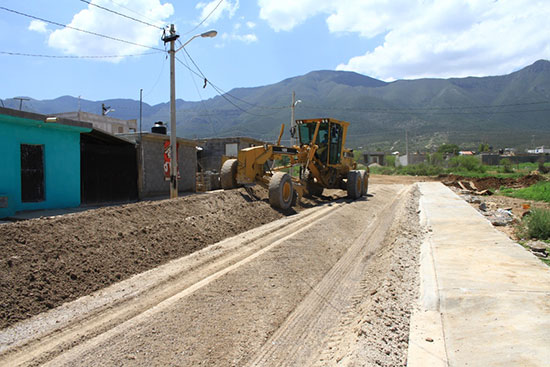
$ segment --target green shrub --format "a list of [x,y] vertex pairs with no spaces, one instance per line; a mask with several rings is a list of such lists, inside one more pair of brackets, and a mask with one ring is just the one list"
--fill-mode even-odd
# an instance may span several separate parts
[[517,231],[518,235],[522,238],[534,238],[544,240],[550,238],[550,210],[540,209],[532,209],[531,213],[525,216],[519,226]]
[[456,155],[460,149],[457,144],[442,144],[442,145],[438,147],[437,152],[440,153],[444,153]]
[[511,173],[513,172],[512,163],[510,159],[506,158],[502,159],[501,159],[499,163],[502,167],[502,171],[505,173]]
[[428,160],[429,164],[439,166],[443,166],[444,158],[443,159],[443,154],[438,152],[436,152],[429,155],[428,156]]
[[369,167],[370,173],[375,174],[388,175],[392,175],[396,173],[396,171],[395,167],[383,166],[371,166],[373,167]]
[[484,173],[486,169],[482,164],[480,160],[475,157],[471,156],[457,156],[450,159],[449,166],[453,172],[459,171],[460,172],[473,172]]
[[402,175],[423,176],[433,176],[438,175],[445,172],[445,169],[439,166],[436,166],[423,163],[419,163],[421,164],[417,164],[405,166],[401,166],[397,168],[397,173]]
[[395,155],[387,155],[385,156],[386,166],[392,167],[395,167],[396,157]]

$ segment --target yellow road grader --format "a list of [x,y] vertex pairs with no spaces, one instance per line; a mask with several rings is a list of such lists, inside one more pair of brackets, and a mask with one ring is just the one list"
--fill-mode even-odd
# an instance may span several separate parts
[[[277,208],[286,209],[290,207],[295,199],[300,200],[303,195],[320,196],[325,188],[346,190],[349,197],[353,199],[359,198],[367,193],[368,185],[368,170],[357,170],[357,165],[353,158],[353,151],[344,147],[349,123],[331,118],[296,120],[296,126],[299,138],[298,144],[288,148],[280,144],[284,129],[283,124],[276,144],[269,144],[247,148],[240,150],[236,159],[229,159],[222,165],[220,178],[222,188],[227,189],[258,184],[268,189],[270,205]],[[291,173],[299,165],[299,172],[293,175],[282,171],[289,168]],[[273,162],[282,161],[288,163],[280,166],[273,167]]]

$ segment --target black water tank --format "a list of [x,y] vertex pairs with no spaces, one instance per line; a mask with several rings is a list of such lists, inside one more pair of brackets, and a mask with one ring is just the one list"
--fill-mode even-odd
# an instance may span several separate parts
[[167,133],[167,129],[163,122],[161,121],[157,121],[152,128],[152,132],[155,133],[166,135]]

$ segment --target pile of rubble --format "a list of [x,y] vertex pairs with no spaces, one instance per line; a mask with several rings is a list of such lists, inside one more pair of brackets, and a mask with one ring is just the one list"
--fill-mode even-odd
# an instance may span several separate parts
[[479,196],[471,195],[468,190],[467,192],[461,192],[462,196],[464,200],[472,204],[478,204],[476,207],[481,214],[485,216],[494,226],[506,226],[512,224],[518,223],[520,219],[515,216],[512,211],[512,208],[499,208],[497,204],[493,202],[483,201]]
[[[513,226],[520,223],[522,217],[530,213],[529,206],[524,207],[523,210],[514,212],[512,207],[505,208],[499,207],[498,203],[477,195],[473,195],[470,190],[463,190],[458,192],[461,197],[466,201],[471,204],[495,226],[499,227],[511,237],[514,232]],[[550,244],[535,239],[524,243],[521,242],[525,248],[531,251],[536,256],[540,258],[548,258],[550,255]],[[507,226],[511,227],[507,230],[502,227],[507,227]]]

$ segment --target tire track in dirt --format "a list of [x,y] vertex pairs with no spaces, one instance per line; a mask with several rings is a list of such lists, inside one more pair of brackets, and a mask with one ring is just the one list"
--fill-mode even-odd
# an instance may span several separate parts
[[[370,223],[354,241],[346,253],[316,286],[312,290],[304,300],[265,344],[247,366],[305,366],[314,363],[321,353],[320,337],[327,335],[328,331],[338,324],[347,325],[351,320],[352,296],[356,293],[366,261],[379,249],[394,218],[393,214],[411,188],[402,188],[394,197],[377,215],[376,219]],[[330,342],[338,343],[340,338],[336,335]]]
[[[362,237],[366,240],[365,227],[373,228],[374,223],[392,221],[394,212],[387,208],[398,201],[397,193],[404,190],[402,185],[373,185],[371,192],[375,195],[369,199],[327,205],[299,215],[285,218],[286,227],[277,232],[275,222],[255,230],[255,235],[243,234],[166,265],[180,268],[174,273],[163,273],[164,283],[159,287],[152,286],[145,292],[128,294],[132,301],[121,306],[108,304],[101,310],[108,316],[122,310],[130,311],[130,316],[117,319],[106,328],[92,328],[90,333],[83,332],[87,325],[92,325],[97,319],[94,315],[79,320],[69,329],[63,326],[46,337],[0,357],[0,364],[13,365],[14,360],[26,365],[45,363],[52,366],[179,365],[241,366],[251,360],[289,318],[305,298],[318,296],[312,289],[325,278],[332,278],[337,271],[333,267],[347,274],[351,280],[342,283],[342,290],[335,279],[331,282],[338,295],[333,301],[333,307],[321,309],[322,319],[321,330],[329,330],[340,318],[348,319],[350,299],[361,277],[345,266],[354,250],[358,259],[365,256],[357,245]],[[312,351],[322,345],[325,334],[318,335],[317,339],[311,338]],[[45,343],[41,352],[33,359],[24,356],[41,350],[40,343]],[[297,353],[297,357],[307,360],[307,353]],[[238,240],[249,241],[246,245],[234,244]],[[66,331],[73,334],[64,340],[62,335]],[[278,236],[265,235],[271,231]]]
[[[272,223],[243,235],[227,239],[221,243],[161,268],[153,270],[147,273],[161,272],[161,275],[149,274],[140,275],[134,279],[118,284],[111,292],[116,292],[121,288],[134,289],[131,293],[123,296],[119,299],[112,299],[108,290],[101,291],[99,297],[106,299],[96,311],[87,309],[85,313],[72,318],[66,325],[58,325],[57,315],[53,311],[50,320],[44,320],[48,316],[38,319],[39,323],[46,323],[57,326],[42,333],[29,331],[33,329],[33,321],[0,331],[1,350],[11,347],[0,355],[0,363],[12,366],[21,365],[33,365],[46,362],[68,349],[76,348],[80,344],[96,337],[105,337],[114,332],[119,332],[120,325],[153,309],[157,312],[159,307],[163,307],[194,292],[220,277],[259,256],[290,236],[313,225],[320,219],[341,207],[341,202],[315,208],[301,214],[296,218],[285,218],[278,223]],[[141,285],[131,283],[140,283],[148,276],[160,277],[155,283]],[[21,334],[28,336],[21,341]],[[75,308],[85,306],[76,304]]]

